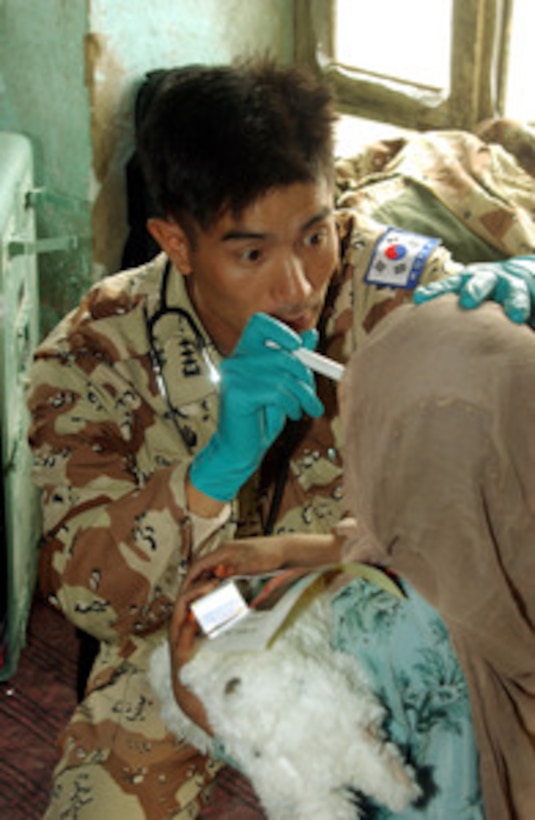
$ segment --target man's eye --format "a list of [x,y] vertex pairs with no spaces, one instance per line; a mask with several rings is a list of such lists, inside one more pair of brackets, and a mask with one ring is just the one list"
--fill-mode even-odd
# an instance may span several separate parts
[[253,263],[259,261],[262,257],[262,251],[257,248],[252,248],[241,251],[240,256],[241,260],[247,262],[251,262]]
[[322,244],[326,237],[327,232],[325,229],[321,229],[314,232],[308,235],[304,238],[304,242],[305,246],[310,247],[316,246]]

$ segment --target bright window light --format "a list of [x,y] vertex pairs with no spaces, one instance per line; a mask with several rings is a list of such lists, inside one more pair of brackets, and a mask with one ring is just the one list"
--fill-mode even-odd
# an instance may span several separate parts
[[[337,63],[374,73],[449,92],[452,15],[453,0],[373,0],[364,4],[355,0],[336,0],[335,46]],[[524,0],[528,4],[534,0]]]
[[509,117],[535,123],[535,99],[532,83],[532,79],[535,73],[535,52],[533,40],[535,29],[535,5],[533,0],[514,0],[508,74],[505,99],[505,112]]

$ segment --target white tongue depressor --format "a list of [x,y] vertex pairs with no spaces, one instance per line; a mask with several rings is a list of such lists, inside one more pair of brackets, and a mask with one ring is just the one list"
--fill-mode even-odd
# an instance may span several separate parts
[[[295,350],[291,351],[291,355],[300,360],[306,366],[312,370],[325,376],[335,381],[341,381],[345,370],[344,366],[333,360],[323,355],[304,347]],[[265,345],[276,348],[280,346],[276,344],[278,343],[268,341]]]
[[325,376],[335,381],[341,381],[345,370],[344,366],[333,360],[323,355],[303,347],[292,351],[292,355],[298,359],[312,370]]

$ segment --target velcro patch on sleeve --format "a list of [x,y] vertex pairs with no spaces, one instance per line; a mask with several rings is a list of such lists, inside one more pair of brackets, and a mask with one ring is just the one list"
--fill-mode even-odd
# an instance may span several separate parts
[[364,279],[365,283],[389,287],[411,289],[417,286],[427,260],[440,241],[439,239],[427,237],[401,229],[390,227],[382,236],[376,246]]

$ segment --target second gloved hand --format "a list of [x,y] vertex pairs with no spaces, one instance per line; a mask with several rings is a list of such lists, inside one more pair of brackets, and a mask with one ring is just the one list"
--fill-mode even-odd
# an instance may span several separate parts
[[417,288],[414,293],[414,302],[419,304],[447,293],[458,293],[461,307],[469,309],[477,307],[487,300],[491,300],[501,304],[507,316],[513,321],[519,323],[528,323],[535,327],[535,256],[517,257],[500,262],[478,263],[469,266],[459,273]]
[[233,353],[222,363],[221,374],[218,427],[208,444],[195,458],[190,469],[190,479],[193,485],[204,494],[219,501],[229,501],[236,496],[240,488],[260,464],[267,450],[282,430],[287,419],[297,420],[304,414],[314,417],[321,415],[324,408],[316,394],[314,378],[310,370],[290,353],[303,345],[313,349],[318,335],[312,330],[300,336],[282,323],[260,312],[251,317]]

